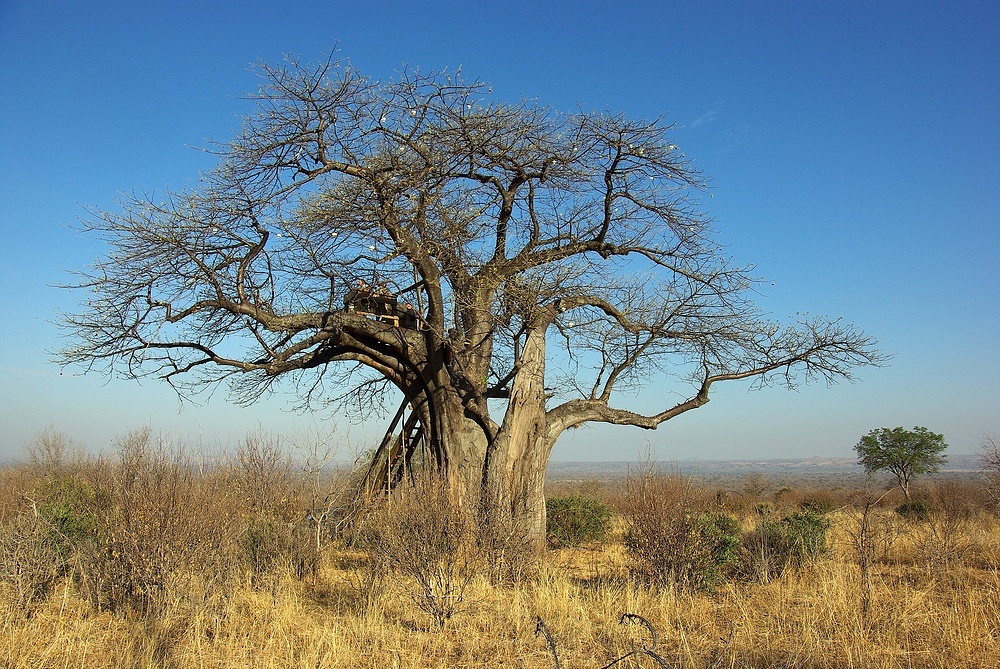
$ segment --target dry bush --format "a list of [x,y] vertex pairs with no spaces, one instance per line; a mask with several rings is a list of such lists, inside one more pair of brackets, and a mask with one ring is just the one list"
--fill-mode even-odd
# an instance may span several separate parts
[[940,477],[936,481],[928,493],[932,510],[943,512],[949,516],[968,520],[977,516],[988,507],[989,499],[988,491],[978,482],[953,478]]
[[368,515],[361,536],[363,545],[369,557],[369,582],[373,588],[384,586],[390,577],[402,577],[403,582],[397,582],[422,611],[429,615],[440,629],[466,604],[465,593],[481,567],[476,548],[477,530],[473,510],[461,505],[456,495],[445,481],[432,477],[397,490]]
[[857,564],[865,569],[869,569],[876,564],[888,562],[892,556],[895,545],[903,533],[902,520],[895,511],[885,509],[882,505],[885,494],[858,495],[853,505],[845,510],[843,528],[848,535],[851,554]]
[[46,597],[57,580],[65,573],[66,561],[59,549],[58,537],[48,523],[34,513],[23,512],[15,515],[0,526],[0,593],[4,601],[26,614],[30,612],[36,602]]
[[86,459],[86,455],[82,446],[76,443],[68,436],[51,428],[39,432],[33,441],[26,446],[26,453],[29,466],[40,476],[56,476],[77,471],[82,467]]
[[[67,574],[74,564],[76,543],[88,540],[94,528],[93,513],[96,497],[93,489],[81,474],[68,474],[69,468],[52,459],[44,467],[37,461],[27,468],[22,468],[5,476],[18,496],[16,508],[14,499],[7,499],[10,509],[0,517],[0,573],[7,600],[29,611],[32,603],[48,593],[57,579]],[[82,460],[76,462],[73,469],[82,470]]]
[[771,484],[762,472],[749,472],[743,475],[740,484],[739,492],[742,498],[749,504],[758,504],[767,501],[767,492]]
[[620,503],[625,525],[623,542],[633,561],[631,568],[633,573],[660,585],[672,584],[688,590],[710,590],[726,579],[736,565],[739,545],[739,527],[734,517],[713,510],[709,496],[689,479],[676,476],[649,474],[639,477],[630,477],[626,482]]
[[291,457],[286,451],[281,439],[258,431],[247,436],[234,453],[231,469],[233,485],[241,509],[233,519],[239,530],[237,544],[240,550],[237,561],[250,575],[253,581],[261,583],[275,571],[289,570],[299,578],[314,575],[318,566],[321,543],[310,524],[309,516],[298,504],[300,497],[307,496],[302,489],[307,481],[294,477]]
[[[0,665],[15,667],[168,667],[180,669],[258,666],[277,667],[515,667],[552,669],[553,657],[544,639],[533,636],[538,615],[550,627],[563,667],[600,667],[654,642],[645,628],[615,625],[623,610],[640,612],[661,634],[655,651],[671,667],[701,669],[712,667],[985,667],[1000,666],[997,622],[1000,618],[1000,588],[995,561],[977,568],[966,558],[943,572],[928,573],[906,560],[894,559],[875,565],[867,617],[859,609],[858,570],[849,540],[837,543],[838,552],[820,568],[800,570],[768,583],[734,583],[709,594],[651,587],[633,580],[601,578],[626,566],[628,558],[619,544],[586,551],[571,549],[545,552],[539,576],[528,583],[497,590],[484,578],[473,579],[465,591],[465,605],[440,632],[435,625],[414,625],[427,617],[401,590],[415,585],[406,575],[390,573],[372,608],[364,609],[350,591],[349,581],[362,557],[335,545],[324,552],[320,575],[315,581],[275,575],[271,589],[253,588],[242,578],[208,590],[194,578],[184,599],[172,598],[155,618],[96,613],[74,587],[57,587],[58,596],[36,601],[30,618],[7,614],[0,637]],[[885,501],[873,510],[873,516],[892,518],[909,532],[894,549],[892,558],[915,555],[917,523],[903,524]],[[1000,546],[1000,522],[984,513],[971,520],[984,545]],[[613,666],[659,666],[652,658],[633,656]],[[832,515],[842,537],[851,522],[845,509]],[[220,483],[209,474],[201,493],[211,497]]]
[[300,510],[304,510],[301,516],[301,531],[309,533],[317,557],[332,542],[342,528],[347,511],[354,497],[353,482],[357,474],[353,469],[341,469],[333,466],[333,460],[338,450],[338,444],[334,439],[335,433],[325,434],[311,434],[299,441],[296,446],[302,455],[298,480],[298,497]]
[[272,517],[252,516],[243,521],[237,540],[239,551],[235,562],[249,573],[252,582],[259,584],[268,582],[267,577],[287,571],[299,579],[316,575],[320,561],[320,552],[316,546],[311,528],[304,523],[286,523]]
[[294,520],[292,462],[280,439],[259,431],[248,435],[237,448],[233,458],[233,470],[236,487],[246,510],[254,516],[267,518],[279,518],[287,522]]
[[926,521],[916,526],[918,541],[919,558],[928,569],[936,569],[955,564],[963,560],[973,546],[969,531],[973,520],[982,508],[982,499],[976,487],[965,483],[945,479],[937,482],[930,492],[930,503]]
[[491,584],[496,585],[512,586],[521,583],[536,571],[541,557],[538,549],[532,542],[528,535],[524,524],[518,522],[497,503],[495,495],[482,494],[477,502],[473,523],[475,531],[475,541],[474,550],[477,563],[483,569]]
[[103,477],[96,485],[102,504],[94,511],[98,519],[93,536],[76,544],[78,576],[83,593],[96,608],[103,610],[132,610],[145,614],[160,612],[168,601],[182,594],[185,580],[193,573],[221,579],[225,577],[231,564],[233,534],[229,514],[232,510],[215,484],[200,478],[181,448],[172,449],[162,440],[154,441],[147,427],[117,440],[117,462],[104,464]]
[[781,501],[781,497],[787,493],[787,489],[780,489],[773,494],[769,494],[771,484],[765,475],[761,472],[748,472],[739,477],[734,483],[734,487],[725,489],[718,489],[713,496],[716,507],[743,519],[750,518],[756,518],[760,513],[773,511],[776,501]]
[[16,467],[14,468],[0,470],[0,524],[4,523],[23,510],[26,501],[25,496],[29,494],[37,481],[37,477],[26,467]]
[[901,532],[898,515],[880,508],[879,503],[887,496],[885,492],[878,495],[869,492],[857,496],[853,505],[849,508],[844,516],[846,520],[845,529],[850,542],[851,553],[860,572],[860,607],[863,618],[867,619],[874,599],[874,567],[877,562],[886,561],[892,548]]
[[98,610],[131,611],[152,615],[164,611],[170,602],[226,587],[233,576],[291,573],[299,577],[315,573],[319,557],[312,528],[302,520],[289,462],[276,441],[250,435],[237,455],[235,468],[197,466],[181,446],[172,446],[146,428],[116,439],[114,457],[89,461],[64,458],[69,440],[51,432],[38,439],[31,466],[4,472],[3,524],[0,528],[2,567],[8,598],[23,603],[43,595],[57,577],[71,573],[83,596]]
[[994,509],[1000,510],[1000,436],[991,434],[984,437],[980,442],[978,453],[984,476]]
[[836,509],[851,505],[847,494],[843,490],[839,493],[829,490],[811,487],[807,488],[784,487],[775,492],[774,498],[776,510],[785,514],[797,511],[811,511],[822,514],[830,513]]

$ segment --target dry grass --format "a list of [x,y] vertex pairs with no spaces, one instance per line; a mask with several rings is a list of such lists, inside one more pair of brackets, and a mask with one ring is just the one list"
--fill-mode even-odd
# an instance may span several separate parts
[[640,630],[617,625],[623,611],[641,612],[661,631],[660,654],[675,667],[993,667],[1000,665],[1000,584],[995,573],[966,569],[943,576],[908,570],[889,570],[877,576],[874,603],[867,616],[861,614],[855,568],[837,559],[764,585],[733,584],[710,596],[638,587],[618,578],[588,579],[590,558],[614,565],[616,550],[596,556],[568,550],[557,553],[531,584],[498,591],[482,580],[470,586],[467,594],[472,606],[439,631],[411,600],[392,587],[363,607],[351,585],[350,573],[330,558],[314,580],[299,581],[288,575],[277,577],[270,589],[240,587],[219,598],[207,592],[202,603],[178,602],[153,620],[95,612],[66,581],[30,619],[11,609],[3,615],[0,661],[6,667],[435,667],[553,667],[545,642],[534,636],[535,615],[543,617],[555,637],[563,667],[600,667],[644,640]]
[[[854,535],[859,515],[849,507],[831,513],[833,554],[764,583],[729,582],[710,593],[641,583],[631,578],[627,554],[619,539],[588,547],[548,551],[529,578],[496,587],[485,570],[473,573],[463,585],[462,604],[447,620],[436,620],[413,594],[414,580],[402,571],[381,575],[381,586],[371,591],[359,586],[370,576],[367,554],[331,539],[320,552],[316,571],[304,573],[287,560],[277,560],[265,571],[234,559],[223,567],[216,561],[177,560],[169,563],[170,585],[155,610],[100,608],[72,572],[65,575],[27,612],[7,596],[0,608],[0,667],[153,667],[230,669],[237,667],[554,667],[545,639],[535,635],[536,617],[541,617],[553,635],[563,667],[599,669],[650,638],[641,626],[617,623],[625,611],[644,615],[660,633],[658,652],[672,667],[708,668],[723,667],[1000,667],[1000,521],[980,509],[944,509],[925,522],[902,521],[887,507],[872,510],[891,530],[868,567],[868,581],[862,581]],[[287,510],[282,496],[242,513],[224,489],[226,477],[216,473],[209,487],[193,482],[189,491],[210,490],[232,519],[209,530],[216,535],[231,531],[224,550],[240,551],[239,532],[245,520]],[[0,521],[28,512],[21,496],[5,493]],[[5,472],[3,480],[30,494],[39,487],[25,473]],[[199,515],[216,502],[175,504],[176,513]],[[164,474],[164,490],[183,502],[189,490]],[[636,663],[616,666],[655,666],[648,658]]]

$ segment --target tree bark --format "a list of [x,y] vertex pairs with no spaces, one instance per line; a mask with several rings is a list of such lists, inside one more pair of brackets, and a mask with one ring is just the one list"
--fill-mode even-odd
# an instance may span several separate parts
[[546,529],[546,510],[544,496],[544,480],[546,465],[554,440],[549,438],[545,404],[544,376],[545,368],[545,337],[543,328],[537,327],[527,334],[518,362],[519,371],[513,380],[507,409],[498,434],[491,445],[487,456],[486,489],[498,511],[508,517],[515,527],[521,527],[528,541],[537,547],[544,545]]
[[428,464],[446,478],[458,496],[460,506],[469,512],[480,514],[479,522],[496,523],[496,528],[515,532],[518,538],[534,548],[544,547],[546,532],[544,489],[545,467],[552,444],[545,432],[544,396],[514,392],[511,399],[514,404],[505,417],[503,425],[492,431],[479,419],[470,415],[457,394],[440,389],[431,391],[430,412],[434,427],[428,438],[437,440],[430,450],[443,454],[442,461]]

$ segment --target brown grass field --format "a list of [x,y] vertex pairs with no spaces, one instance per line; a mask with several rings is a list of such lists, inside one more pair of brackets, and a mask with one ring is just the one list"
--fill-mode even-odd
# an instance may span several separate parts
[[[0,667],[169,667],[173,668],[296,667],[555,667],[553,652],[536,625],[539,617],[550,633],[562,668],[603,668],[636,649],[651,648],[660,659],[637,652],[614,667],[999,667],[1000,658],[1000,522],[977,485],[926,481],[922,491],[930,507],[926,517],[905,519],[893,510],[900,501],[893,492],[870,504],[883,492],[771,489],[726,497],[675,476],[658,478],[658,495],[686,489],[681,518],[691,518],[707,504],[731,514],[747,532],[765,515],[777,517],[811,499],[825,499],[828,530],[823,553],[768,572],[745,570],[705,589],[643,575],[628,547],[629,485],[554,486],[551,495],[579,494],[600,500],[617,510],[607,538],[516,559],[514,545],[492,546],[486,560],[461,541],[436,554],[406,540],[409,524],[427,517],[391,504],[369,515],[375,534],[333,535],[306,521],[305,511],[346,485],[343,480],[305,476],[267,443],[256,442],[229,463],[206,470],[136,434],[119,443],[119,456],[98,460],[33,457],[32,464],[0,472],[0,566],[3,570]],[[436,621],[418,579],[430,572],[438,603],[453,607]],[[625,612],[640,615],[658,632],[656,640],[640,622],[619,622]],[[402,552],[379,548],[395,536]],[[469,529],[464,525],[449,525],[449,537]]]

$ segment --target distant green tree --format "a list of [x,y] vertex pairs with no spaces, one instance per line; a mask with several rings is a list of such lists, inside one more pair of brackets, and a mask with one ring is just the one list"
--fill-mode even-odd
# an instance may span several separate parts
[[943,453],[947,447],[943,435],[931,432],[923,427],[915,427],[911,430],[897,427],[876,429],[863,436],[855,447],[858,457],[858,462],[869,475],[879,471],[888,471],[894,475],[907,500],[911,499],[909,488],[910,482],[915,475],[936,473],[947,460]]

